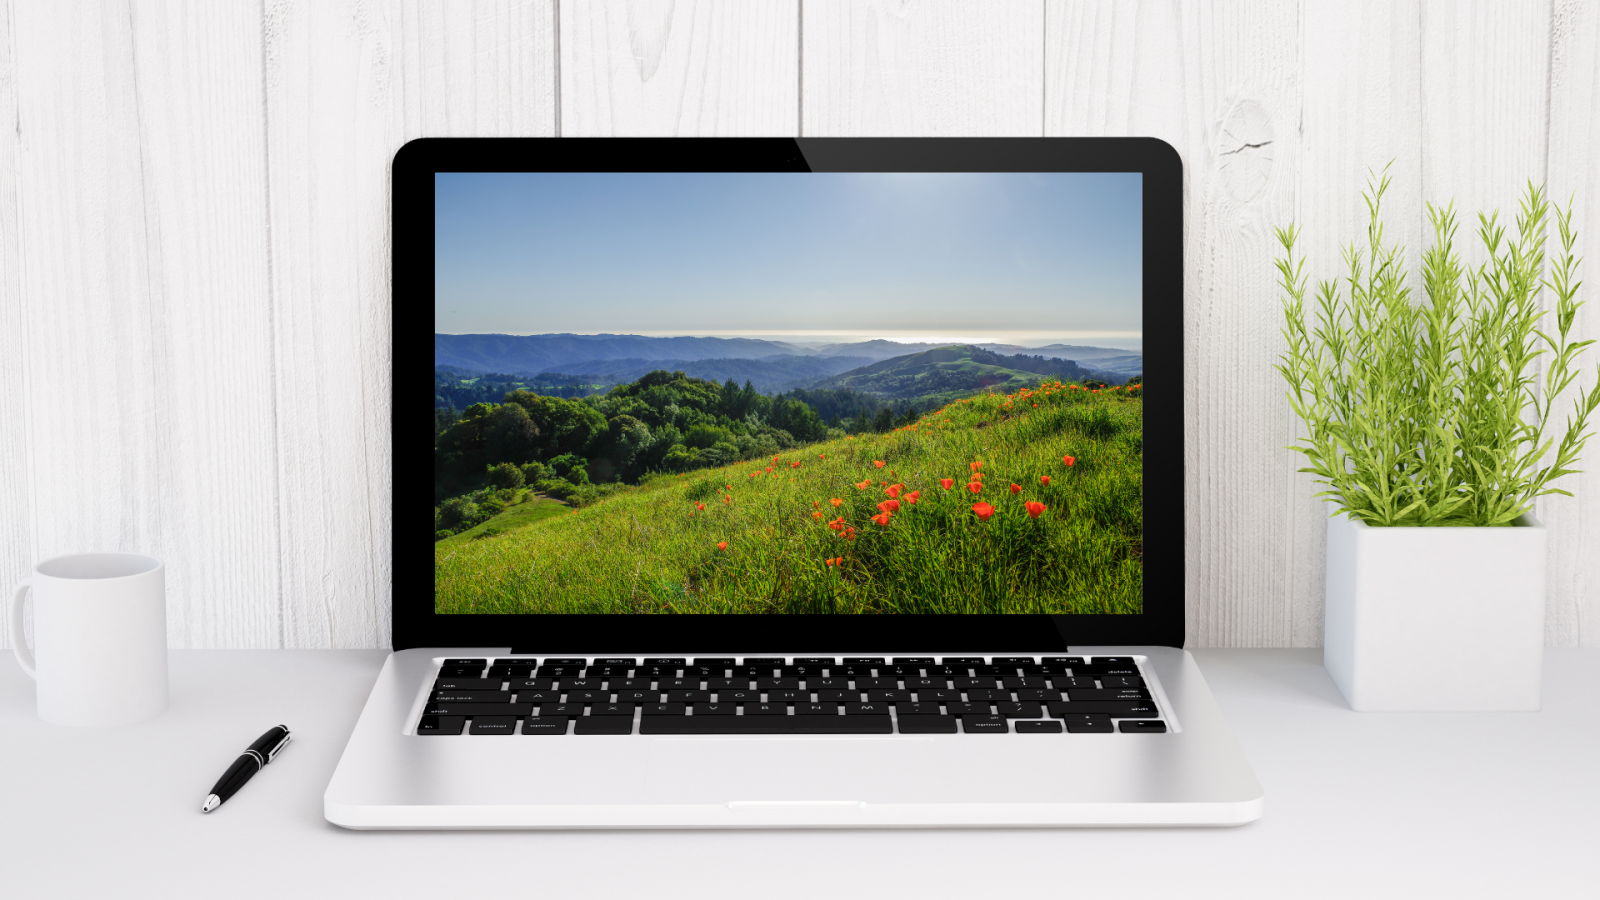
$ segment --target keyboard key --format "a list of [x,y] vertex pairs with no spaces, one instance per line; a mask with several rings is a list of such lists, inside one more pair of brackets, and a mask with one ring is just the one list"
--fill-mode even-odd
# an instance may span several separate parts
[[632,716],[634,711],[634,705],[630,703],[597,703],[591,709],[591,716]]
[[1118,689],[1122,688],[1133,689],[1139,689],[1144,687],[1142,677],[1130,675],[1123,676],[1110,675],[1100,677],[1101,689]]
[[[861,698],[861,692],[852,690],[822,690],[817,692],[817,699],[821,702],[859,702]],[[877,693],[887,693],[885,692],[873,692]]]
[[894,677],[859,677],[854,679],[855,686],[858,690],[893,689],[898,689],[900,685],[899,679]]
[[1096,679],[1088,676],[1056,676],[1051,679],[1051,686],[1057,690],[1080,689],[1092,690],[1097,689]]
[[811,692],[807,690],[788,690],[784,691],[768,691],[768,702],[794,703],[806,703],[811,701]]
[[547,703],[538,705],[538,715],[542,717],[551,716],[580,717],[584,712],[584,705],[580,703],[571,704],[561,703]]
[[469,731],[470,735],[497,734],[511,735],[516,733],[516,726],[517,718],[513,716],[479,716],[473,718]]
[[756,687],[761,690],[797,690],[801,687],[798,678],[768,678],[756,678]]
[[895,704],[895,711],[900,716],[936,716],[941,714],[939,703],[903,702]]
[[543,664],[547,666],[554,666],[577,667],[581,668],[587,665],[587,660],[580,658],[545,658]]
[[993,715],[963,715],[961,719],[964,733],[1002,733],[1010,731],[1005,716]]
[[631,668],[637,665],[637,659],[633,658],[597,658],[592,663],[593,666],[599,666]]
[[746,689],[738,689],[734,690],[717,690],[717,703],[735,703],[760,702],[760,691]]
[[583,671],[584,677],[593,678],[615,677],[620,678],[627,676],[632,670],[632,666],[590,666]]
[[1133,701],[1150,699],[1149,693],[1141,689],[1128,689],[1096,690],[1071,690],[1066,693],[1070,702],[1091,701]]
[[794,665],[798,666],[815,667],[821,667],[826,668],[835,665],[835,658],[809,658],[803,657],[794,659]]
[[602,690],[598,691],[582,690],[566,692],[566,703],[605,703],[610,701],[611,697],[610,692]]
[[660,693],[656,691],[622,691],[617,694],[617,701],[622,702],[642,704],[656,703],[660,701]]
[[484,674],[484,667],[471,667],[447,666],[440,669],[438,675],[439,678],[477,678]]
[[1165,733],[1167,729],[1163,720],[1124,720],[1119,723],[1120,731],[1124,733]]
[[433,686],[433,691],[499,691],[505,680],[500,678],[437,678]]
[[697,677],[673,678],[658,678],[655,685],[658,689],[665,691],[670,690],[704,690],[704,680]]
[[703,690],[668,690],[667,695],[668,701],[678,703],[710,702],[710,692]]
[[953,658],[947,657],[940,660],[940,664],[947,667],[964,668],[969,668],[973,666],[981,666],[986,665],[986,660],[982,658],[960,658],[962,657]]
[[1064,724],[1055,720],[1020,720],[1013,723],[1016,733],[1062,733]]
[[733,678],[711,678],[707,680],[707,689],[714,691],[727,690],[750,690],[752,686],[752,680],[748,678],[737,677]]
[[490,702],[507,703],[511,702],[511,693],[506,691],[490,691],[486,690],[474,691],[446,690],[448,691],[435,691],[430,697],[430,702]]
[[538,668],[535,673],[537,677],[545,678],[580,677],[583,671],[583,667],[575,666],[552,666],[546,665]]
[[643,666],[653,668],[670,668],[681,669],[688,664],[687,658],[645,658],[643,661]]
[[795,708],[796,714],[802,716],[833,716],[838,715],[838,703],[822,703],[796,703]]
[[1014,692],[1019,702],[1060,702],[1063,698],[1062,692],[1057,690],[1043,689],[1020,689]]
[[1009,690],[1032,689],[1041,689],[1047,687],[1044,677],[1034,676],[1029,677],[1011,677],[1002,679],[1002,686]]
[[1044,714],[1041,704],[1034,702],[1008,702],[996,704],[996,712],[1003,717],[1029,719],[1042,718]]
[[466,658],[456,659],[448,658],[443,661],[442,665],[446,667],[476,667],[480,669],[487,667],[489,661],[485,658],[480,659]]
[[954,679],[955,687],[961,690],[984,689],[1000,689],[1000,684],[997,678],[990,677],[969,677]]
[[460,735],[465,727],[466,718],[461,716],[422,715],[416,733],[420,735]]
[[874,667],[883,665],[885,662],[884,658],[847,658],[843,658],[843,664],[847,666],[857,666]]
[[577,719],[575,723],[574,734],[579,735],[618,735],[631,734],[633,729],[633,721],[632,717],[616,716],[586,716]]
[[737,706],[732,703],[721,703],[699,702],[692,705],[693,714],[698,716],[715,715],[732,715],[736,713]]
[[810,716],[745,715],[731,716],[648,717],[641,720],[640,734],[890,734],[893,730],[889,715]]
[[901,715],[898,719],[900,733],[907,734],[950,734],[957,733],[957,721],[955,717],[944,715]]
[[787,661],[783,658],[746,658],[742,661],[741,665],[745,667],[753,667],[776,668],[786,665]]
[[640,678],[630,678],[613,681],[609,686],[614,690],[653,690],[656,686],[656,679],[645,677]]
[[553,690],[518,690],[517,695],[520,702],[528,702],[537,704],[556,703],[560,701],[561,691]]
[[846,690],[852,687],[849,679],[832,677],[806,678],[806,688],[813,691],[830,690]]
[[1062,717],[1067,733],[1112,733],[1114,729],[1109,715],[1097,714],[1075,714]]
[[549,717],[529,717],[524,720],[522,735],[564,735],[567,731],[567,717],[553,716]]
[[991,705],[987,703],[955,702],[945,704],[950,714],[959,716],[972,715],[986,715],[992,712]]
[[970,689],[965,692],[968,702],[981,703],[1010,702],[1012,698],[1010,691],[1002,689]]
[[496,665],[490,667],[488,671],[488,677],[523,677],[532,676],[535,667],[531,666],[506,666]]
[[909,702],[913,699],[911,691],[900,689],[892,690],[867,690],[867,701],[872,702],[886,703]]
[[911,691],[928,690],[941,690],[949,688],[949,679],[941,677],[917,677],[904,679],[903,684],[904,688]]
[[641,706],[643,716],[681,716],[686,714],[687,706],[682,703],[657,703]]
[[1139,675],[1137,667],[1131,663],[1105,664],[1096,663],[1080,666],[1072,666],[1073,675],[1083,676],[1088,675]]
[[788,705],[781,703],[745,703],[743,707],[745,716],[762,715],[769,715],[786,716],[788,712]]
[[736,658],[696,658],[692,661],[694,666],[704,668],[726,669],[735,667],[737,663]]
[[864,703],[844,703],[844,710],[846,715],[883,715],[888,713],[889,708],[888,704],[879,702],[866,702]]
[[603,679],[582,677],[561,679],[556,686],[564,691],[599,690],[605,687]]
[[1151,701],[1132,701],[1128,702],[1106,701],[1053,702],[1046,705],[1052,718],[1060,718],[1079,713],[1110,715],[1119,718],[1159,718],[1159,713]]
[[1033,665],[1035,661],[1033,657],[996,657],[991,660],[991,665],[996,667],[1011,666]]
[[1084,657],[1045,657],[1040,661],[1044,665],[1052,665],[1069,667],[1075,665],[1081,665],[1085,663]]
[[957,690],[918,690],[915,695],[918,702],[945,703],[961,701],[961,692]]
[[1110,665],[1115,664],[1134,665],[1135,661],[1132,657],[1110,656],[1102,656],[1100,657],[1092,657],[1087,660],[1095,664],[1101,664]]
[[424,707],[423,714],[435,716],[525,716],[531,714],[534,705],[525,703],[430,703]]
[[523,689],[532,690],[552,690],[556,684],[555,679],[543,678],[528,678],[522,679],[514,678],[509,680],[508,689],[514,691]]

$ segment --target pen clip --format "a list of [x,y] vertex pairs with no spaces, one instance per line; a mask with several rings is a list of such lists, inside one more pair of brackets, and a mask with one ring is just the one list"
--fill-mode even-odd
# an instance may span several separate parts
[[265,753],[267,762],[271,762],[275,757],[291,739],[291,733],[285,728],[284,733],[280,739]]

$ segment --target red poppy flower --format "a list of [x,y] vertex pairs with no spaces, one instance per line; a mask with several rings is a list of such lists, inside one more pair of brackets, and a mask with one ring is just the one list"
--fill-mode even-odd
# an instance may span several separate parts
[[908,493],[904,497],[905,501],[913,505],[917,503],[920,497],[920,491],[913,491]]
[[842,561],[842,557],[836,557],[832,558],[825,559],[827,566],[832,567],[837,566]]
[[1012,483],[1010,486],[1010,492],[1014,495],[1020,492],[1021,488],[1019,484]]
[[871,517],[871,521],[882,526],[887,526],[890,519],[890,513],[885,512],[878,515]]
[[825,460],[825,454],[819,454],[818,457],[819,460]]
[[799,461],[791,462],[791,468],[796,468],[800,467],[801,463]]
[[1075,462],[1075,457],[1069,455],[1067,456],[1063,456],[1063,462],[1069,467],[1073,466]]
[[839,507],[843,503],[842,499],[838,498],[832,498],[830,501],[831,505],[835,507]]
[[767,473],[771,473],[773,471],[773,467],[770,466],[766,467],[764,471]]
[[981,469],[982,465],[983,465],[981,461],[975,461],[969,464],[970,469],[975,472]]
[[864,490],[871,485],[870,479],[859,483],[854,483],[854,486],[860,490]]
[[811,514],[813,518],[818,519],[823,518],[823,513],[819,511],[814,510]]
[[898,498],[904,487],[904,484],[895,484],[889,486],[885,489],[884,493],[891,498]]
[[1048,509],[1045,505],[1036,501],[1026,501],[1025,508],[1028,514],[1032,518],[1036,518]]
[[696,509],[702,511],[706,508],[702,502],[696,502],[695,505]]
[[829,528],[838,531],[842,531],[844,528],[842,518],[831,521],[827,523]]
[[980,519],[985,522],[994,514],[995,508],[991,504],[984,502],[979,502],[972,506],[973,511],[977,514]]
[[1041,476],[1041,483],[1047,487],[1050,483],[1050,476],[1046,475],[1047,476]]
[[874,463],[875,467],[880,469],[885,466],[885,462],[880,460],[875,460]]
[[953,486],[954,480],[949,478],[940,479],[940,484],[943,489],[948,490]]
[[983,487],[982,482],[974,481],[968,483],[966,486],[970,492],[975,494],[980,493]]
[[722,541],[717,544],[717,548],[720,550],[725,551],[728,545],[726,541]]
[[878,508],[885,513],[893,513],[898,512],[900,504],[898,500],[890,499],[878,504]]

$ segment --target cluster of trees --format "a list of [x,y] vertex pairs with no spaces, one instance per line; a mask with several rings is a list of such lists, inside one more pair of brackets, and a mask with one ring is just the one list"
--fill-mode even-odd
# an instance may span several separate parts
[[498,403],[510,390],[525,389],[543,395],[569,398],[580,397],[603,391],[617,380],[603,376],[579,376],[545,373],[533,377],[500,373],[477,373],[451,366],[436,366],[434,371],[435,387],[435,408],[463,410],[479,402]]

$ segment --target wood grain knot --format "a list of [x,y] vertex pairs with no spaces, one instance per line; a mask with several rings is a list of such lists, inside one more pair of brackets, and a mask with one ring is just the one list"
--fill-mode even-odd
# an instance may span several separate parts
[[1275,134],[1270,116],[1260,104],[1246,98],[1235,103],[1222,118],[1214,151],[1219,176],[1229,195],[1239,203],[1248,203],[1262,192],[1270,179],[1275,153]]

